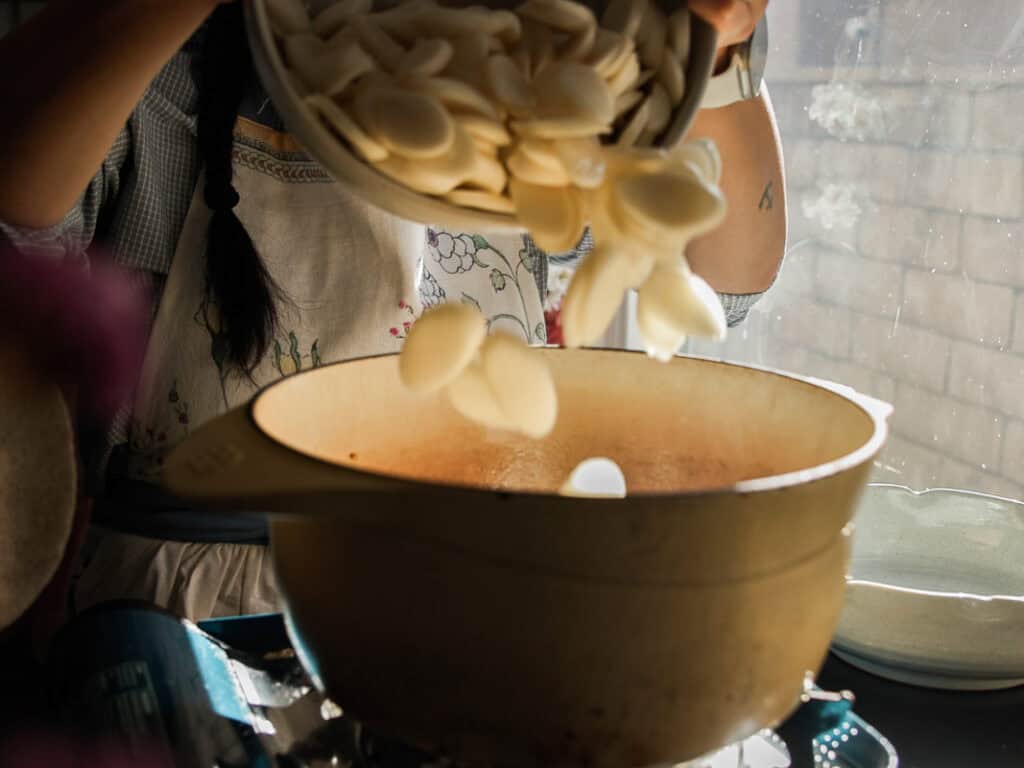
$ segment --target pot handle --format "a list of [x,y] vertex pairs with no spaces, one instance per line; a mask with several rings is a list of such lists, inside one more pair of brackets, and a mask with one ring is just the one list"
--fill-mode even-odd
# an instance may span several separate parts
[[842,384],[832,381],[810,376],[802,376],[804,380],[826,389],[830,390],[851,400],[860,406],[873,417],[882,422],[888,421],[894,411],[894,405],[861,392],[848,385]]
[[405,485],[400,481],[348,469],[305,456],[273,441],[259,430],[252,420],[248,406],[241,406],[204,424],[173,450],[165,463],[163,483],[170,492],[183,499],[214,505],[222,508],[279,510],[284,511],[294,507],[294,496],[339,491],[384,491],[396,489]]

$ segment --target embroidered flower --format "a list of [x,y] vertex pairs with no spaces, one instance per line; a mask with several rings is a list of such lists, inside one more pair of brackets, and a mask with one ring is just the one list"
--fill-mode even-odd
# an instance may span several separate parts
[[474,265],[474,256],[476,249],[472,239],[469,235],[462,235],[454,236],[446,232],[437,233],[437,245],[435,249],[435,260],[448,274],[455,274],[471,270]]
[[490,281],[494,290],[498,292],[502,291],[506,286],[506,279],[504,274],[499,270],[495,268],[490,272]]
[[273,355],[273,365],[282,376],[288,376],[304,369],[304,360],[308,357],[313,368],[317,367],[322,363],[319,350],[319,338],[315,339],[310,348],[310,352],[307,356],[300,351],[298,338],[293,330],[288,333],[288,346],[287,351],[283,348],[280,341],[275,339]]
[[290,355],[285,355],[281,353],[279,343],[275,341],[275,363],[279,371],[283,376],[287,376],[296,373],[299,369]]
[[554,265],[552,265],[549,270],[544,304],[546,308],[557,308],[560,304],[568,289],[573,272],[570,268]]
[[425,269],[421,269],[419,291],[420,300],[424,308],[429,308],[445,302],[447,297],[446,292],[433,275]]

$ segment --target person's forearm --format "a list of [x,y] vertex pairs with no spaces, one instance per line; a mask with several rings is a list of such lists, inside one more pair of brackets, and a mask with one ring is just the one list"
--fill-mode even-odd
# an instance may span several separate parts
[[729,205],[727,218],[719,228],[688,245],[687,256],[691,268],[721,293],[749,294],[766,290],[774,280],[783,258],[786,238],[786,206],[782,152],[766,87],[758,99],[745,101],[721,108],[700,111],[688,138],[708,137],[716,142],[722,158],[723,170],[721,186]]
[[0,83],[0,103],[4,104],[6,118],[0,122],[0,167],[5,171],[0,186],[0,219],[18,226],[43,227],[57,223],[83,192],[141,96],[156,74],[215,7],[219,0],[57,0],[21,28],[0,40],[0,70],[6,74]]

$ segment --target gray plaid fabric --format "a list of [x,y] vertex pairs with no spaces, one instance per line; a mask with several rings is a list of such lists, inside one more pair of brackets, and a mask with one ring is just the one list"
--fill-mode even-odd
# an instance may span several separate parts
[[[198,88],[193,72],[201,40],[201,31],[164,66],[133,112],[88,188],[60,223],[45,229],[20,228],[0,221],[0,233],[22,252],[74,259],[85,259],[86,251],[95,240],[103,242],[119,264],[138,271],[138,279],[151,288],[155,313],[200,172],[200,160],[196,139]],[[543,295],[547,281],[548,263],[573,264],[593,246],[588,231],[572,253],[547,256],[526,237],[526,246],[544,258],[535,258],[537,283]],[[244,98],[242,115],[279,131],[284,127],[255,81]],[[761,294],[740,295],[722,294],[729,325],[741,323]],[[127,414],[123,414],[108,437],[104,457],[112,446],[124,440]]]
[[199,173],[199,157],[196,142],[197,87],[192,75],[193,44],[188,45],[165,66],[137,106],[81,199],[56,226],[34,231],[0,223],[0,228],[19,250],[81,257],[98,234],[122,266],[167,275]]

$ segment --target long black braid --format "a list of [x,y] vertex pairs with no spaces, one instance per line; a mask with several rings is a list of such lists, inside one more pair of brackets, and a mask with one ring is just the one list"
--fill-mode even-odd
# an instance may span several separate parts
[[264,355],[274,335],[277,319],[275,300],[280,293],[256,251],[251,239],[233,210],[240,200],[233,184],[233,131],[245,88],[252,71],[252,62],[246,39],[240,2],[219,6],[210,19],[202,55],[199,84],[198,144],[206,175],[204,193],[205,202],[212,211],[206,254],[206,284],[211,297],[218,305],[223,329],[227,337],[227,361],[248,375]]

